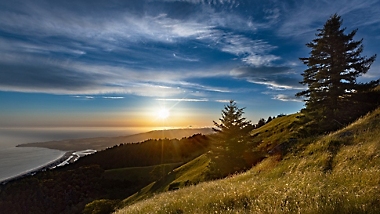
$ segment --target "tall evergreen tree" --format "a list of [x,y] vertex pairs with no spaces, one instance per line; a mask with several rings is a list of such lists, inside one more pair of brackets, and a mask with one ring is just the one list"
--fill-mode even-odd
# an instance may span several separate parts
[[[343,110],[347,104],[352,101],[352,95],[358,92],[365,87],[356,83],[356,78],[366,73],[377,56],[374,55],[368,58],[361,56],[363,49],[362,40],[354,41],[353,39],[357,31],[357,29],[348,34],[344,34],[345,28],[341,28],[342,18],[335,13],[324,25],[322,29],[318,29],[317,38],[305,45],[312,49],[309,58],[299,58],[309,68],[304,71],[302,84],[308,86],[307,90],[297,93],[296,96],[301,97],[305,97],[306,105],[305,111],[313,120],[318,119],[326,124],[340,124],[345,123],[345,115]],[[377,83],[373,82],[367,85],[369,87]]]
[[244,108],[238,108],[234,100],[230,100],[229,104],[225,106],[222,112],[222,118],[219,119],[220,123],[213,121],[214,125],[218,128],[213,128],[214,131],[218,133],[219,139],[223,141],[223,143],[228,150],[235,146],[246,143],[249,138],[251,137],[249,133],[253,130],[254,126],[247,119],[243,117],[244,112]]
[[216,128],[213,128],[216,133],[215,139],[213,144],[212,161],[212,167],[217,176],[224,176],[230,173],[233,173],[236,169],[240,170],[246,168],[250,164],[245,161],[243,156],[250,152],[252,146],[249,144],[252,137],[251,138],[250,132],[254,129],[254,125],[243,116],[244,112],[244,108],[238,108],[235,101],[231,100],[228,105],[226,105],[222,111],[222,117],[219,119],[220,123],[213,121]]

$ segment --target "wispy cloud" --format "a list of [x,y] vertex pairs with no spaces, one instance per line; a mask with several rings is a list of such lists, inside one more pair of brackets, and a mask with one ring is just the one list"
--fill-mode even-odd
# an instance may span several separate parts
[[155,100],[162,101],[178,102],[205,102],[209,101],[209,100],[205,98],[201,99],[197,99],[185,98],[159,98]]
[[292,101],[290,102],[303,102],[303,100],[294,96],[287,95],[283,94],[278,94],[274,96],[273,97],[272,99],[278,100],[286,102]]
[[300,75],[296,73],[289,67],[273,67],[264,66],[260,67],[242,67],[231,70],[231,75],[237,78],[241,78],[245,79],[249,82],[257,84],[266,85],[268,88],[276,90],[293,89],[303,89],[303,87],[300,83]]
[[349,26],[354,29],[358,27],[378,23],[380,23],[380,17],[377,15],[380,8],[380,3],[376,0],[365,0],[360,2],[353,0],[344,0],[342,1],[298,1],[297,3],[289,5],[288,2],[283,2],[282,5],[283,10],[281,14],[283,21],[278,30],[280,36],[294,37],[299,38],[303,35],[309,37],[314,35],[316,28],[320,28],[324,21],[333,14],[337,13],[345,18],[344,20],[354,25]]
[[85,96],[75,95],[77,96],[72,96],[75,98],[85,100],[92,100],[96,98],[93,96]]
[[215,102],[224,103],[229,103],[231,101],[229,100],[215,100]]
[[101,98],[106,99],[124,99],[124,97],[120,96],[104,96]]

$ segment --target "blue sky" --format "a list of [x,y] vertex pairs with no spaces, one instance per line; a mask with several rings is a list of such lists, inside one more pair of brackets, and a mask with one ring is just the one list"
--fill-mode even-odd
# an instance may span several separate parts
[[[380,52],[380,2],[372,0],[308,1],[260,0],[197,0],[81,1],[50,1],[46,0],[24,1],[0,1],[0,127],[25,126],[209,126],[220,117],[220,113],[227,100],[236,100],[239,107],[245,107],[246,117],[255,123],[259,118],[297,112],[305,105],[293,95],[304,88],[299,83],[302,73],[306,68],[297,58],[307,57],[310,51],[304,44],[315,38],[316,29],[321,28],[326,20],[334,13],[341,14],[346,33],[358,28],[356,40],[363,38],[364,50],[363,55],[370,56]],[[380,65],[378,59],[367,74],[359,78],[364,82],[380,78]],[[170,109],[170,116],[165,121],[157,119],[156,110],[163,107]]]

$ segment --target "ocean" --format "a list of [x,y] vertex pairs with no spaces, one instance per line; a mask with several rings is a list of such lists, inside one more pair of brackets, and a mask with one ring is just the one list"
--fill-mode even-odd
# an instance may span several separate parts
[[66,152],[42,148],[20,147],[16,147],[17,145],[27,143],[38,142],[42,142],[56,140],[72,139],[98,137],[107,137],[124,136],[149,131],[149,128],[119,127],[89,127],[62,128],[0,128],[0,182],[29,172],[35,169],[43,166],[60,158]]

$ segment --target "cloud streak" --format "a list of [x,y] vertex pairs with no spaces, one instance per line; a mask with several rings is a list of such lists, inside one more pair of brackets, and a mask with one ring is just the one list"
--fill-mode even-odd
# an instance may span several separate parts
[[181,98],[159,98],[155,100],[162,101],[177,102],[206,102],[209,100],[205,98],[203,99],[197,99]]
[[231,70],[230,74],[236,78],[240,78],[245,79],[249,82],[257,84],[264,85],[271,89],[275,90],[294,89],[303,89],[304,87],[299,83],[301,80],[300,75],[296,73],[289,67],[271,67],[263,66],[261,67],[242,67]]

